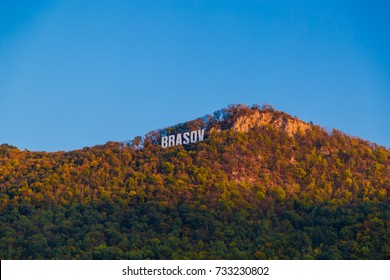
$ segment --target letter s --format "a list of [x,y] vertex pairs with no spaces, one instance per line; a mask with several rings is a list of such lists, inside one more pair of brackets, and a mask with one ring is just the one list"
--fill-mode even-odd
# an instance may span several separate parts
[[183,144],[189,144],[189,135],[190,133],[189,132],[185,132],[184,134],[183,132],[183,139],[184,137]]

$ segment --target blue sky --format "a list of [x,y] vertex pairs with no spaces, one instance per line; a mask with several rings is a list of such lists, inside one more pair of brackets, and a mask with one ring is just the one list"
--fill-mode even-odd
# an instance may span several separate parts
[[390,16],[390,1],[282,1],[230,0],[210,1],[193,0],[179,1],[8,1],[0,0],[0,143],[7,143],[23,149],[51,151],[77,149],[107,142],[128,140],[152,130],[199,117],[233,103],[254,104],[268,103],[279,109],[303,119],[390,147]]

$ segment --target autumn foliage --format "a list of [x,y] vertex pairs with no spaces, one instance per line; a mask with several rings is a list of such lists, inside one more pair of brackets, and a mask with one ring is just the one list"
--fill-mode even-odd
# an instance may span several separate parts
[[[232,130],[237,119],[258,112],[268,112],[277,118],[294,119],[289,115],[266,107],[234,105],[197,120],[165,129],[153,131],[143,138],[138,137],[129,143],[110,142],[104,145],[68,152],[37,152],[23,151],[6,144],[0,145],[0,259],[390,259],[390,150],[335,130],[329,133],[314,124],[306,132],[291,135],[275,124],[256,126],[245,132]],[[206,141],[186,146],[178,146],[165,149],[158,145],[159,136],[194,128],[207,128]]]

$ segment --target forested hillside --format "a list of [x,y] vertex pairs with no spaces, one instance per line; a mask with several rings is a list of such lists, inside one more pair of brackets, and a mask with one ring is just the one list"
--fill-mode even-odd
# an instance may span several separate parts
[[[269,107],[234,105],[197,120],[149,133],[145,138],[137,137],[128,143],[109,142],[104,145],[68,152],[39,152],[23,151],[6,144],[0,146],[0,259],[390,259],[390,150],[334,130],[329,132],[318,126],[306,123]],[[162,148],[159,144],[160,136],[201,128],[206,128],[205,141],[190,145]]]

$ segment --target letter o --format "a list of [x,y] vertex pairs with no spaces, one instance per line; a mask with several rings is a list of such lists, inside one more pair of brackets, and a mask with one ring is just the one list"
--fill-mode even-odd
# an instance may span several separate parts
[[192,143],[198,142],[197,141],[197,131],[192,131],[190,135],[191,144]]

